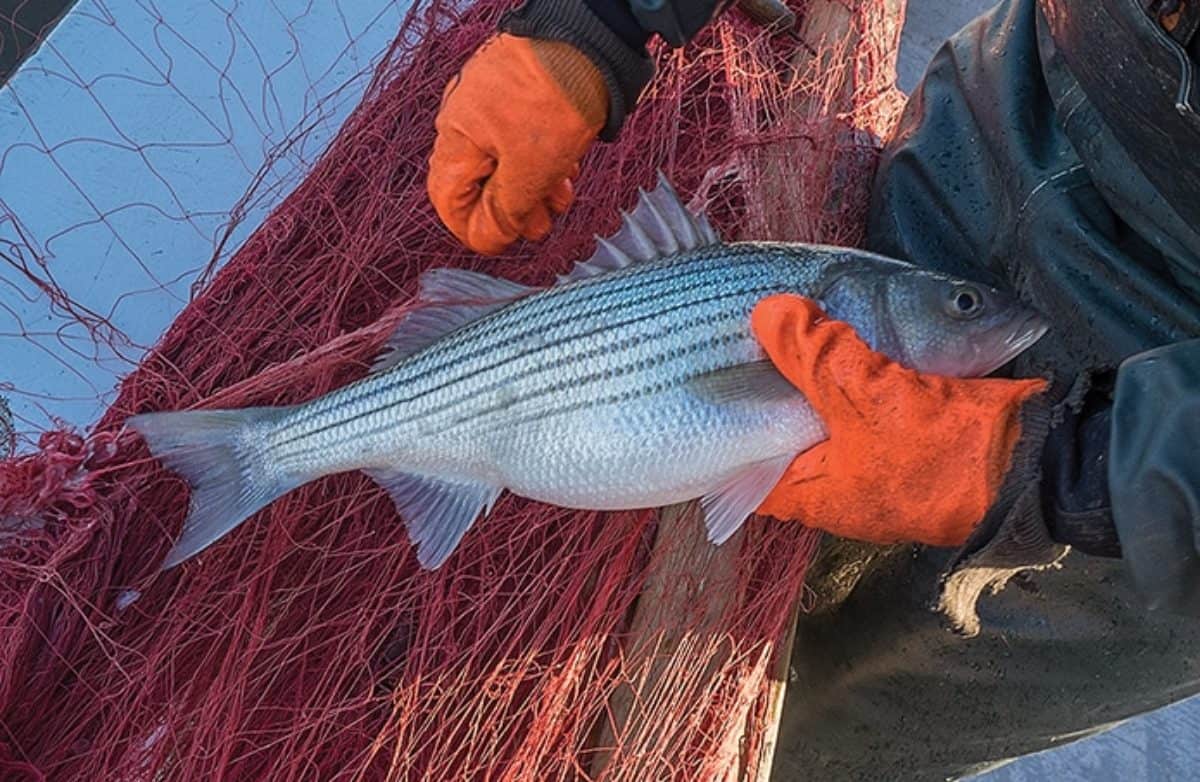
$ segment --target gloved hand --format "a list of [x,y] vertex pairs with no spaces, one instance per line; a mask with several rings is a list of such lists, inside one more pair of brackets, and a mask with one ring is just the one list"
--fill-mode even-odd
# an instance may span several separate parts
[[792,519],[843,537],[879,543],[912,542],[945,546],[961,545],[984,516],[998,492],[1020,434],[1019,412],[1023,402],[1046,387],[1043,380],[959,379],[921,374],[896,364],[864,343],[847,323],[829,320],[813,302],[797,296],[775,295],[758,303],[751,318],[754,334],[778,370],[803,393],[825,423],[829,439],[798,456],[757,512],[782,519]]
[[467,61],[458,77],[447,85],[436,121],[437,136],[431,156],[427,187],[433,205],[446,226],[468,247],[483,254],[496,254],[520,237],[536,241],[550,232],[552,216],[566,211],[573,199],[571,179],[578,174],[578,163],[605,123],[609,103],[604,78],[592,62],[571,45],[558,41],[535,40],[502,33],[490,39]]

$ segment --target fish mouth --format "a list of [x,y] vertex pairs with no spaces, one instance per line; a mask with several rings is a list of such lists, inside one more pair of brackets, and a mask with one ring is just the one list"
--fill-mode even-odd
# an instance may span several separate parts
[[982,362],[975,373],[980,376],[989,374],[1007,363],[1038,341],[1049,330],[1049,322],[1039,313],[1032,311],[1017,321],[1003,333],[1003,338],[999,339],[990,346],[996,352],[988,351],[990,361]]

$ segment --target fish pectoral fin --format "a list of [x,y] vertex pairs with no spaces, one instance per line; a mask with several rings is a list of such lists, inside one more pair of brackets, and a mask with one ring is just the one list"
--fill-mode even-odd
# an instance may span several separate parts
[[407,357],[425,348],[464,325],[485,316],[518,299],[537,291],[538,289],[481,273],[460,269],[436,268],[424,272],[420,277],[416,305],[398,324],[372,368],[372,372],[381,372],[391,368]]
[[410,540],[417,548],[417,559],[424,569],[437,569],[453,552],[466,532],[481,514],[486,515],[490,511],[503,488],[476,482],[460,481],[398,471],[380,470],[365,470],[368,475],[387,490],[395,504],[407,531]]
[[782,477],[797,454],[790,454],[748,465],[716,490],[700,498],[709,541],[716,545],[721,545],[732,536],[763,502]]
[[700,399],[714,404],[753,403],[770,403],[794,400],[802,394],[774,366],[769,360],[741,364],[695,376],[685,383],[685,387]]

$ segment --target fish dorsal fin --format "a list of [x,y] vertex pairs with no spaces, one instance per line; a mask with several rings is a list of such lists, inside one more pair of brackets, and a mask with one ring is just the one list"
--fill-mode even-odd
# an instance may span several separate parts
[[425,272],[420,276],[416,306],[399,323],[372,367],[372,372],[385,371],[395,366],[404,359],[425,348],[455,330],[537,290],[531,287],[476,272],[458,269],[436,268]]
[[464,302],[476,301],[488,304],[503,304],[532,293],[538,289],[479,272],[442,267],[428,270],[420,275],[418,285],[418,300],[425,303]]
[[681,201],[675,190],[660,170],[656,187],[650,193],[640,188],[638,203],[632,212],[622,212],[622,227],[608,239],[597,236],[597,248],[591,257],[577,264],[569,274],[558,276],[559,283],[572,282],[625,268],[630,265],[655,259],[717,243],[721,240],[705,215],[692,213]]

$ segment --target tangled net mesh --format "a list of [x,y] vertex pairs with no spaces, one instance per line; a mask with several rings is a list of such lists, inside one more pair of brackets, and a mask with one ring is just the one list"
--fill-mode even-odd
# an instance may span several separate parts
[[[0,774],[7,779],[681,779],[753,778],[767,735],[772,666],[800,594],[816,536],[798,526],[757,521],[718,551],[701,544],[693,509],[632,513],[569,512],[506,495],[440,571],[421,571],[386,495],[358,473],[329,477],[285,496],[193,562],[165,574],[156,570],[186,512],[186,485],[159,466],[122,422],[136,411],[297,403],[363,375],[414,292],[417,274],[436,265],[477,269],[531,284],[546,284],[618,224],[619,212],[661,169],[726,236],[852,243],[859,241],[875,155],[901,103],[892,88],[900,6],[883,0],[812,1],[796,8],[804,28],[840,30],[836,37],[774,36],[730,13],[683,52],[659,51],[659,75],[617,143],[596,146],[583,166],[576,205],[548,240],[486,261],[461,249],[438,223],[424,192],[424,177],[440,89],[494,27],[507,2],[424,0],[409,10],[361,103],[301,182],[201,290],[121,386],[113,404],[89,432],[45,431],[32,452],[0,462]],[[64,297],[36,263],[18,269]]]

